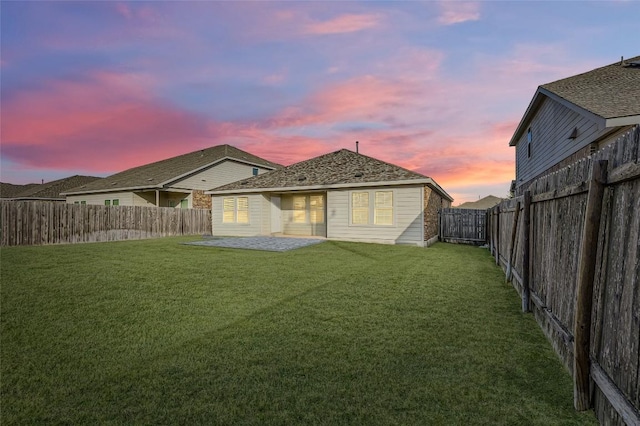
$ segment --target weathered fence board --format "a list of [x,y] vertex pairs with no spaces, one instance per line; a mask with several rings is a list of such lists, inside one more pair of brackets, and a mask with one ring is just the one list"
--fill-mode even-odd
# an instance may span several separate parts
[[212,234],[211,211],[202,209],[186,209],[133,206],[116,206],[80,205],[39,201],[0,201],[0,246],[33,245],[89,242],[110,241],[151,238],[166,236]]
[[[577,408],[593,407],[597,417],[604,424],[634,424],[640,411],[640,125],[619,140],[588,158],[536,180],[529,187],[531,206],[521,211],[523,227],[514,226],[514,212],[519,201],[524,206],[524,197],[506,201],[488,213],[492,216],[500,215],[489,224],[498,228],[488,232],[490,247],[514,248],[513,259],[499,250],[492,251],[506,271],[511,262],[512,283],[521,295],[525,306],[525,282],[529,283],[531,303],[527,302],[541,327],[569,371],[579,380],[574,371],[574,356],[581,358],[587,373],[586,383],[582,382]],[[602,177],[604,192],[600,200],[591,200],[595,234],[584,234],[588,200],[594,198],[594,187],[589,185],[594,163],[607,160]],[[584,316],[588,330],[580,345],[586,345],[587,353],[579,354],[576,339],[579,322],[576,315]],[[577,313],[578,284],[594,286],[587,296],[582,314]],[[525,244],[529,247],[530,261],[526,262]],[[524,224],[526,215],[530,216],[529,231]],[[581,262],[580,252],[586,253]],[[592,249],[587,257],[586,249]]]

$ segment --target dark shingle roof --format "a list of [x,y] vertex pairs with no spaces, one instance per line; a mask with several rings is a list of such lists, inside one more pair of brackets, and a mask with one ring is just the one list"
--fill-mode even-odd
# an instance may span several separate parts
[[166,184],[214,164],[224,159],[234,159],[267,168],[275,169],[283,166],[266,160],[229,145],[219,145],[213,147],[189,153],[126,170],[107,177],[101,181],[88,184],[67,193],[89,193],[99,191],[110,191],[134,188],[161,188],[163,184]]
[[615,63],[580,74],[543,85],[541,87],[582,108],[606,119],[613,118],[640,115],[640,66],[630,66],[629,63],[640,61],[640,56],[626,60],[622,65],[620,61]]
[[297,188],[380,182],[389,183],[414,180],[423,182],[429,178],[421,174],[345,149],[337,151],[294,164],[284,168],[212,189],[213,192],[223,191],[280,188]]
[[0,198],[12,198],[16,195],[31,188],[40,185],[38,184],[33,184],[19,185],[8,183],[0,182]]
[[[23,190],[13,194],[10,198],[28,200],[35,199],[64,200],[65,198],[61,193],[70,190],[79,186],[102,180],[100,177],[75,175],[73,176],[41,184],[31,184],[23,186]],[[3,198],[8,198],[4,193],[4,184],[3,187]]]

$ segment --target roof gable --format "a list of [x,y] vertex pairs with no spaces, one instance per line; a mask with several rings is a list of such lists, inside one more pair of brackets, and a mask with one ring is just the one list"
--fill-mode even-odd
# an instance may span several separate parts
[[224,160],[233,160],[263,167],[269,169],[274,169],[282,167],[281,165],[271,162],[229,145],[219,145],[129,169],[110,176],[101,181],[88,184],[67,193],[68,194],[99,192],[140,189],[159,189],[175,181],[210,167]]
[[515,146],[545,97],[552,99],[575,111],[593,121],[597,122],[600,127],[604,128],[636,124],[640,123],[640,67],[630,65],[640,60],[640,55],[623,62],[619,61],[615,63],[583,73],[539,86],[516,130],[509,144]]
[[263,190],[279,189],[300,190],[319,187],[371,186],[367,184],[385,184],[416,183],[431,184],[439,190],[447,199],[451,197],[428,177],[392,164],[345,149],[343,149],[304,161],[261,175],[235,182],[213,189],[208,193],[227,193],[235,191],[250,192],[259,192]]

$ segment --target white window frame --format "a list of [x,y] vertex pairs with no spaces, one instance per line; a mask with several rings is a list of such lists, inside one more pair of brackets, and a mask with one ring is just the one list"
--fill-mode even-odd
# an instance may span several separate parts
[[222,197],[222,224],[249,224],[250,220],[249,219],[250,214],[249,205],[249,197],[244,196],[242,197],[230,197]]
[[[349,192],[349,226],[388,227],[392,227],[396,226],[396,195],[394,190],[390,189],[374,189],[370,190],[354,190]],[[356,201],[356,194],[360,195],[361,199]],[[387,200],[381,200],[380,197],[386,195]],[[382,219],[384,217],[390,218],[390,222]],[[360,205],[356,206],[357,201],[361,201]]]
[[369,219],[370,213],[370,191],[353,191],[349,193],[350,203],[350,207],[349,216],[351,225],[360,226],[364,226],[369,225],[370,221]]
[[373,208],[374,212],[374,219],[373,224],[377,226],[392,226],[394,223],[394,212],[393,191],[376,191],[373,193],[374,199],[374,204]]

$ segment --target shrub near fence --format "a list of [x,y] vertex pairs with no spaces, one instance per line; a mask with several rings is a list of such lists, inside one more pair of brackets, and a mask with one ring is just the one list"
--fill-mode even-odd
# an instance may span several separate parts
[[578,410],[594,407],[597,418],[604,424],[640,424],[640,127],[636,127],[612,145],[571,166],[536,180],[522,196],[502,203],[489,211],[489,236],[492,253],[523,298],[523,310],[532,310],[538,322],[574,378],[574,403]]
[[168,236],[210,234],[212,230],[211,211],[203,209],[184,209],[156,207],[81,205],[40,201],[0,201],[0,223],[1,229],[0,246],[33,245],[126,240],[131,239],[142,239]]

